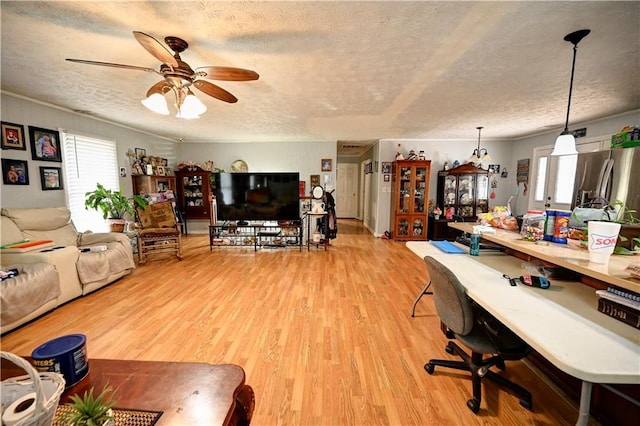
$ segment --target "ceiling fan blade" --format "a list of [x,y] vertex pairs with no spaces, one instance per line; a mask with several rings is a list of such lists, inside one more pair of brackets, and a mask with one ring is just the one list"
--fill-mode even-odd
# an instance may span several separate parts
[[165,80],[160,81],[149,88],[146,94],[146,97],[148,97],[155,93],[158,93],[164,95],[167,91],[167,89],[171,89],[172,86]]
[[193,84],[193,86],[208,95],[223,101],[230,103],[234,103],[238,101],[236,97],[227,91],[216,85],[206,81],[200,80],[196,80]]
[[150,53],[159,60],[164,63],[170,66],[175,67],[179,66],[177,61],[168,49],[153,37],[144,33],[137,31],[133,31],[134,36],[139,43]]
[[206,73],[203,78],[215,80],[234,81],[245,81],[256,80],[260,77],[255,71],[238,68],[214,66],[205,66],[203,67],[199,67],[194,71],[198,72],[202,72]]
[[66,60],[71,62],[84,64],[104,66],[119,68],[137,70],[156,73],[162,75],[160,72],[151,68],[129,65],[104,62],[102,62],[78,59],[73,59],[67,58]]

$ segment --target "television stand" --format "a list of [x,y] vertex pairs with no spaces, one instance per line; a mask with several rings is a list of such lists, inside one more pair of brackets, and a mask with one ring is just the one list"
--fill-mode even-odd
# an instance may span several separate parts
[[303,226],[300,220],[279,224],[267,224],[255,221],[251,223],[247,221],[227,222],[220,222],[218,225],[209,225],[210,251],[213,251],[213,247],[234,247],[243,248],[253,247],[255,252],[260,248],[293,248],[298,247],[299,251],[302,251],[303,241]]

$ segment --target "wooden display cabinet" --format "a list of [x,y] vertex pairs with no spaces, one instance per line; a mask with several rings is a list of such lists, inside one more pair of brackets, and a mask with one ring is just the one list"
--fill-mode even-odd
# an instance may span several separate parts
[[205,170],[195,165],[190,167],[181,169],[175,172],[176,176],[177,201],[179,209],[185,219],[210,219],[210,211],[211,205],[210,201],[211,191],[210,180],[211,172]]
[[443,214],[446,217],[451,208],[454,215],[458,216],[458,220],[465,221],[476,221],[478,214],[488,212],[489,188],[489,184],[488,171],[474,166],[470,164],[464,164],[449,170],[439,171],[437,181],[437,205],[442,208]]
[[176,188],[176,178],[173,176],[140,175],[139,175],[132,176],[133,194],[142,195],[140,194],[159,193],[169,191],[175,192]]
[[392,173],[391,216],[392,237],[397,240],[426,240],[428,224],[427,217],[427,204],[429,197],[430,160],[399,160],[393,162]]

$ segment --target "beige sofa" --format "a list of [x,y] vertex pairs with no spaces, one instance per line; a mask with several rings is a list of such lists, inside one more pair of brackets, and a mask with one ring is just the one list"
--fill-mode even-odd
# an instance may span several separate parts
[[[2,317],[1,332],[2,334],[68,301],[96,290],[130,273],[135,266],[130,241],[126,235],[115,233],[78,233],[70,219],[70,211],[66,207],[34,208],[22,209],[2,208],[1,213],[0,243],[4,245],[24,240],[53,240],[55,246],[43,250],[20,253],[0,253],[2,267],[41,263],[53,265],[58,273],[60,291],[54,302],[48,301],[33,311],[33,306],[23,308],[24,312],[16,319],[15,306],[10,306],[13,316],[11,320]],[[99,252],[81,252],[78,246],[106,246],[106,250]],[[21,286],[7,286],[3,281],[2,292],[7,293],[18,290]],[[2,302],[8,304],[12,300],[20,300],[3,294]]]

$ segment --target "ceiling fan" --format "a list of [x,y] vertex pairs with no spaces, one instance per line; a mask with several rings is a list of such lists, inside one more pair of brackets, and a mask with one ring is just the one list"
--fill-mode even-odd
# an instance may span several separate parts
[[194,70],[180,58],[180,53],[188,49],[188,43],[179,37],[167,36],[164,40],[174,54],[169,51],[164,45],[150,35],[137,31],[133,31],[134,38],[150,53],[162,63],[159,71],[152,68],[112,63],[66,58],[71,62],[151,72],[161,75],[163,79],[149,88],[146,94],[147,98],[142,101],[143,105],[155,112],[166,115],[170,114],[164,96],[170,91],[174,93],[176,99],[175,106],[178,111],[177,118],[196,118],[206,111],[206,106],[196,98],[191,90],[192,86],[206,94],[220,100],[230,103],[234,103],[238,100],[232,93],[206,80],[239,81],[257,80],[259,76],[255,71],[232,67],[210,66],[199,67]]

